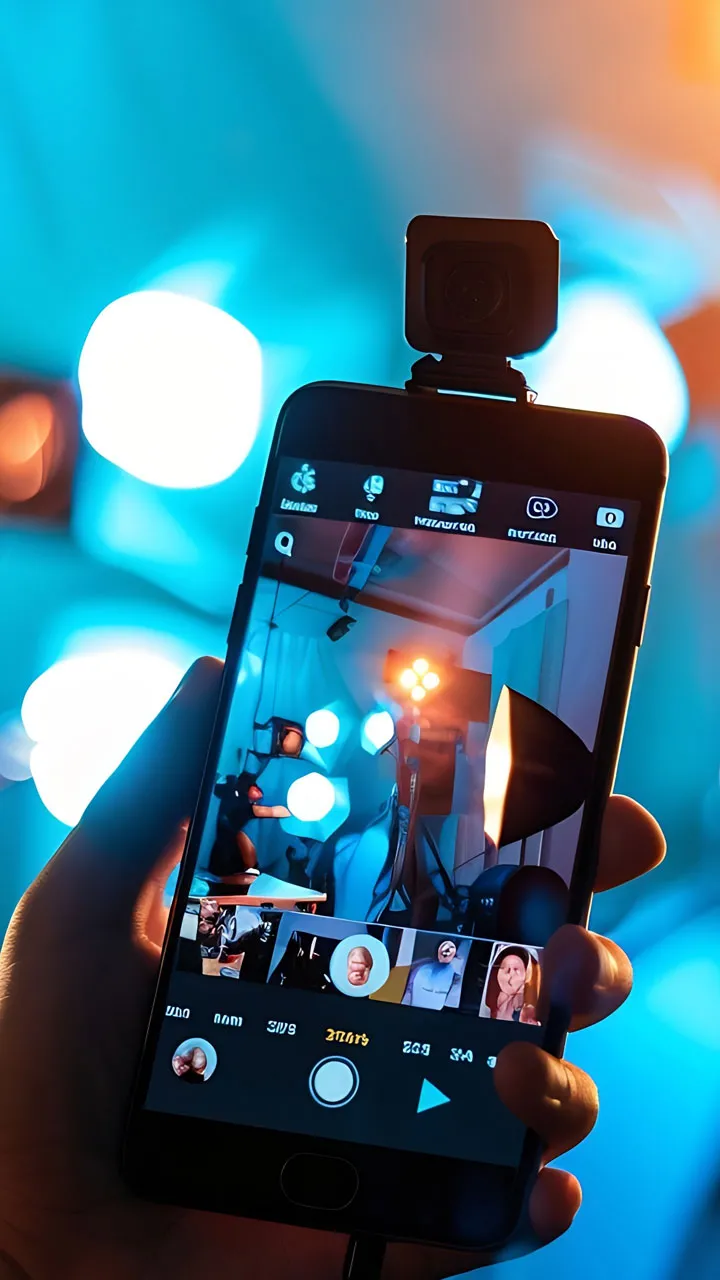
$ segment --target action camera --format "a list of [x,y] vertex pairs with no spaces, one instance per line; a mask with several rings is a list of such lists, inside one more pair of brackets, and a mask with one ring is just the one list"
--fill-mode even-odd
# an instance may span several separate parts
[[559,264],[559,242],[548,225],[539,221],[422,216],[414,218],[407,229],[406,303],[405,330],[408,343],[418,351],[449,355],[513,357],[524,355],[541,347],[557,328]]

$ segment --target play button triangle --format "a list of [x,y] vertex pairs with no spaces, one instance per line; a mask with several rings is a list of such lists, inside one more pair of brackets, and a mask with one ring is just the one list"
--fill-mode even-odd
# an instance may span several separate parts
[[421,1089],[417,1109],[417,1114],[450,1102],[449,1098],[428,1080],[424,1078]]

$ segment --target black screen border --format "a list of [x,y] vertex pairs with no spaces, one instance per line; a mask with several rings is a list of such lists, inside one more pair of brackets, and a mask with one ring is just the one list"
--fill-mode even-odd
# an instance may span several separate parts
[[[598,837],[603,809],[614,779],[647,594],[668,467],[666,448],[652,429],[636,419],[439,393],[407,393],[396,389],[337,383],[315,383],[296,390],[281,410],[249,543],[246,570],[228,634],[228,652],[213,735],[196,812],[190,826],[167,931],[156,993],[134,1094],[123,1159],[124,1175],[141,1194],[170,1202],[341,1231],[366,1231],[460,1248],[488,1248],[506,1239],[519,1217],[526,1193],[542,1155],[538,1139],[528,1131],[519,1165],[485,1164],[263,1130],[262,1175],[229,1196],[208,1190],[202,1169],[194,1180],[183,1156],[193,1132],[217,1142],[257,1142],[258,1128],[219,1122],[196,1121],[144,1109],[182,915],[178,908],[189,888],[230,706],[273,499],[279,457],[302,456],[329,463],[348,462],[430,472],[437,469],[441,450],[443,470],[494,480],[639,501],[640,509],[633,546],[630,552],[595,749],[593,786],[585,807],[570,891],[569,922],[587,924],[597,863]],[[278,1180],[285,1159],[295,1153],[335,1154],[353,1162],[373,1195],[340,1212],[297,1210],[283,1197]],[[555,1008],[547,1021],[542,1047],[560,1056],[567,1032],[567,1013]],[[445,1189],[441,1210],[431,1211],[428,1187]]]

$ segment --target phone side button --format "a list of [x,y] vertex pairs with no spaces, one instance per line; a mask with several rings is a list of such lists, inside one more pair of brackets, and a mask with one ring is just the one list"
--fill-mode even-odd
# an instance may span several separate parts
[[639,649],[642,645],[644,638],[649,606],[651,591],[651,585],[647,583],[641,598],[639,607],[636,646]]
[[236,598],[227,634],[226,643],[230,646],[233,636],[236,622],[246,605],[246,593],[241,582]]
[[299,1153],[292,1156],[285,1162],[280,1175],[280,1184],[283,1194],[294,1204],[302,1207],[338,1211],[349,1206],[357,1194],[359,1187],[359,1178],[357,1170],[349,1161],[339,1158],[316,1155],[309,1153]]

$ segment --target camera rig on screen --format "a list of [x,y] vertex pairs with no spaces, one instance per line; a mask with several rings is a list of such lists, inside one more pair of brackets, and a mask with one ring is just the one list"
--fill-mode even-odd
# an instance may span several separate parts
[[539,349],[558,328],[559,242],[546,222],[526,220],[446,217],[422,215],[411,220],[406,233],[406,281],[405,332],[408,343],[418,351],[439,353],[439,358],[429,353],[413,364],[407,391],[462,391],[526,402],[534,398],[523,373],[511,365],[510,359]]

